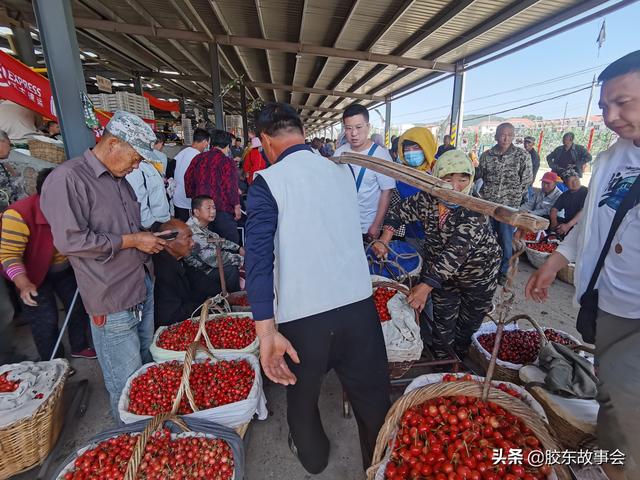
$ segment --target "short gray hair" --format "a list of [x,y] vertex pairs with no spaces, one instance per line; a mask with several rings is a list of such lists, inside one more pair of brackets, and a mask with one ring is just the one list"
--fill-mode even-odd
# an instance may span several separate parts
[[509,128],[515,132],[515,128],[514,125],[508,122],[504,122],[504,123],[499,124],[496,129],[496,136],[500,134],[504,129]]
[[10,139],[8,135],[4,130],[0,130],[0,142],[9,142],[10,144]]

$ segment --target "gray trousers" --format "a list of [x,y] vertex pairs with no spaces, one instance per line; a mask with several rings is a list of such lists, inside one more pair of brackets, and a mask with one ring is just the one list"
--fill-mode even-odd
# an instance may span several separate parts
[[13,328],[13,324],[14,308],[10,296],[7,282],[4,278],[0,278],[0,365],[9,362],[12,354]]
[[640,319],[629,319],[616,316],[599,310],[597,319],[596,340],[596,353],[599,364],[598,374],[599,378],[597,399],[600,405],[597,422],[597,435],[600,448],[611,452],[618,449],[626,454],[625,469],[625,478],[636,480],[640,478]]

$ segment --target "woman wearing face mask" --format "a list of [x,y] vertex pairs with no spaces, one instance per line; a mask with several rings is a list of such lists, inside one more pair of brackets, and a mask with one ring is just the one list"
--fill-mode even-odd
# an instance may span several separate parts
[[[397,160],[398,162],[424,172],[430,172],[435,160],[435,155],[437,148],[437,142],[431,131],[423,127],[415,127],[408,130],[398,139],[397,146]],[[419,222],[413,222],[405,226],[405,236],[408,241],[416,246],[416,242],[410,241],[414,239],[421,241],[425,238],[423,225]],[[417,188],[398,181],[396,186],[399,196],[400,201],[413,195],[419,192]]]
[[[403,224],[418,221],[422,222],[426,234],[423,256],[424,261],[419,284],[412,288],[408,300],[411,306],[421,311],[424,307],[430,293],[433,301],[434,326],[440,335],[433,338],[434,353],[438,359],[446,356],[446,344],[452,347],[462,359],[470,346],[472,334],[478,329],[484,317],[491,309],[493,295],[497,286],[497,278],[501,256],[501,251],[486,216],[438,199],[424,192],[420,191],[390,209],[385,219],[381,240],[386,243],[393,237],[394,229]],[[452,150],[442,155],[435,163],[432,171],[433,175],[450,183],[456,191],[470,194],[473,185],[474,169],[471,161],[462,151]],[[386,255],[388,249],[382,244],[375,244],[374,251],[380,257]]]

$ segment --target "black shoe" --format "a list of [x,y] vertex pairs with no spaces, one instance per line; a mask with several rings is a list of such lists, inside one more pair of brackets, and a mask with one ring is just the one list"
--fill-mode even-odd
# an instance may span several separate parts
[[289,431],[288,436],[288,444],[291,451],[296,458],[298,458],[298,452],[297,448],[294,443],[293,440],[291,433]]

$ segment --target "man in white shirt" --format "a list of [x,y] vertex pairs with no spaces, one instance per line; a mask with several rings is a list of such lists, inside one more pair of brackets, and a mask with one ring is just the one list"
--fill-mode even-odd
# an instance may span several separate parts
[[159,226],[163,223],[167,222],[171,217],[169,203],[165,191],[163,177],[154,165],[150,162],[146,161],[141,161],[139,168],[134,170],[125,177],[135,192],[141,211],[141,223],[143,228],[148,230],[157,231]]
[[190,218],[191,200],[186,197],[184,178],[186,172],[195,156],[204,151],[209,147],[210,135],[208,131],[204,129],[198,128],[194,130],[192,145],[184,149],[177,154],[175,158],[176,164],[174,176],[176,187],[173,197],[173,201],[175,212],[175,217],[185,222]]
[[[350,165],[357,189],[362,233],[366,241],[370,241],[379,237],[383,221],[389,206],[391,197],[391,192],[396,185],[394,179],[371,170],[354,165]],[[356,103],[346,108],[342,116],[347,143],[336,150],[334,155],[337,157],[346,152],[351,152],[376,157],[384,160],[393,161],[387,149],[376,145],[370,138],[370,127],[368,110],[363,106]]]
[[618,142],[599,155],[594,165],[589,190],[579,223],[569,233],[564,241],[539,270],[532,275],[526,286],[526,296],[540,302],[546,300],[549,289],[558,271],[571,262],[575,262],[576,307],[582,299],[582,314],[590,307],[586,299],[592,299],[595,324],[586,321],[583,315],[578,326],[585,340],[595,344],[599,367],[598,401],[600,405],[597,425],[598,447],[612,452],[617,449],[626,455],[624,473],[606,464],[606,473],[610,479],[624,478],[628,480],[640,478],[640,416],[637,411],[640,394],[640,270],[640,203],[636,200],[626,213],[614,236],[595,285],[597,295],[589,294],[588,288],[618,208],[640,177],[640,50],[625,56],[608,66],[598,78],[602,85],[600,103],[605,124],[619,136]]

